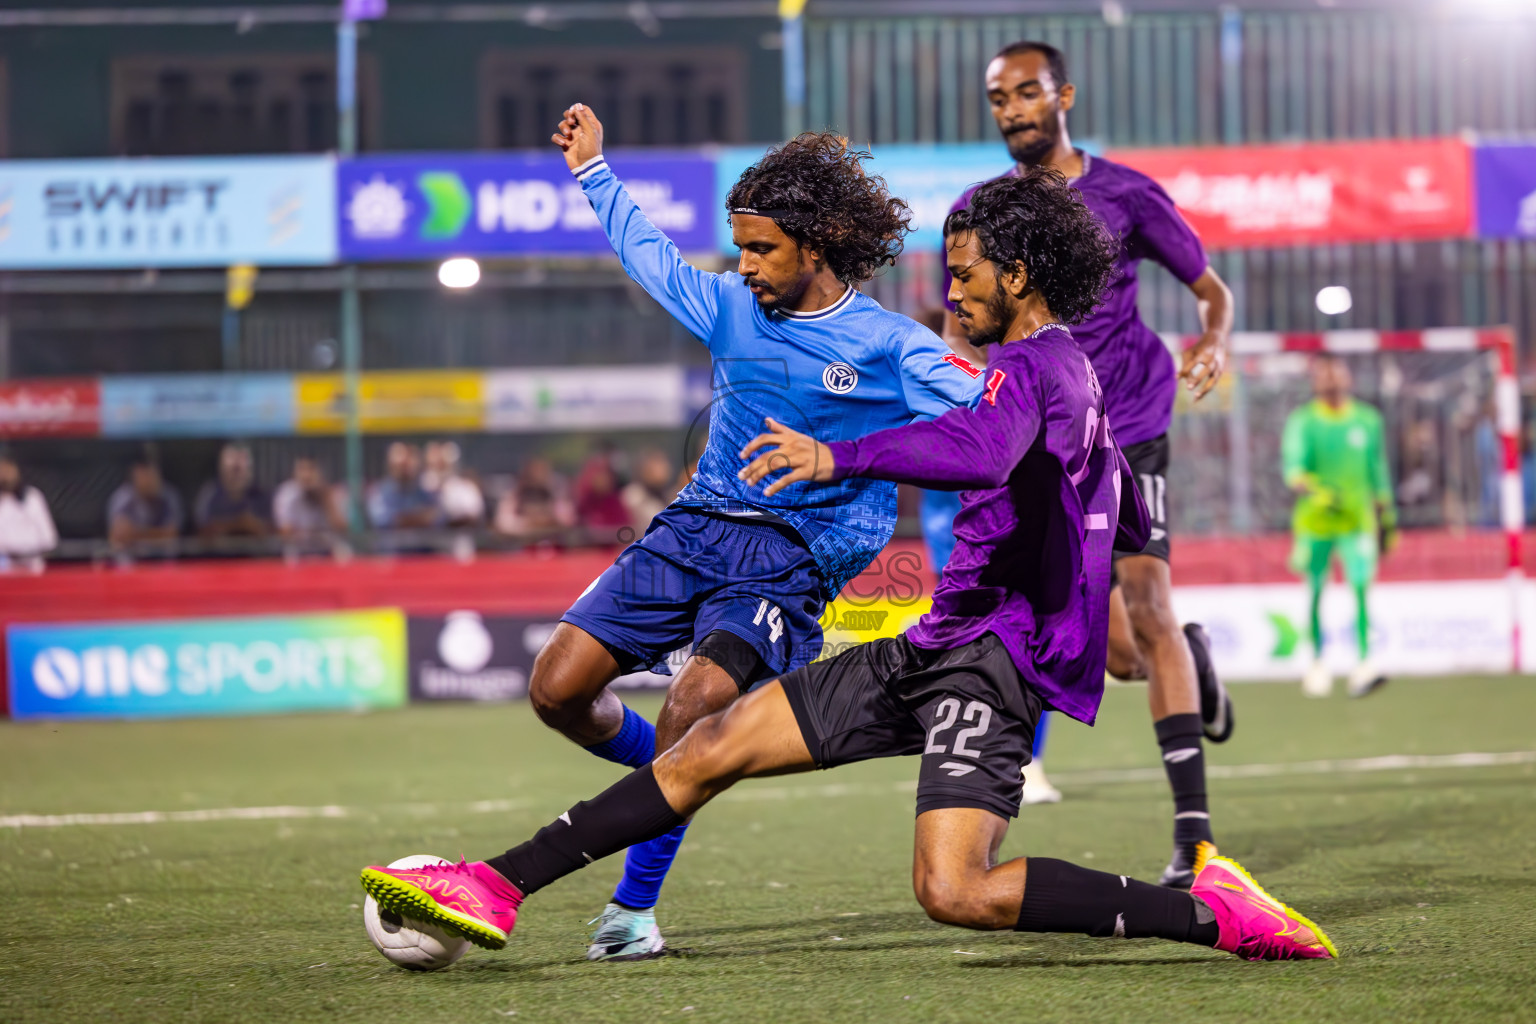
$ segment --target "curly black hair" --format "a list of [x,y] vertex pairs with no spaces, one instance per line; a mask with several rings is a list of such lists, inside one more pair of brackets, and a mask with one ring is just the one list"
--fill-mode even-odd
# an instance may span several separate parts
[[944,224],[945,237],[970,231],[978,238],[983,255],[996,266],[1022,262],[1029,281],[1041,294],[1052,314],[1066,324],[1082,323],[1101,303],[1105,290],[1118,274],[1119,242],[1085,204],[1079,192],[1055,169],[1035,166],[1018,175],[997,179],[976,188],[967,207],[950,213]]
[[846,140],[832,133],[804,133],[768,153],[743,173],[726,197],[728,211],[753,209],[774,220],[780,229],[801,246],[820,252],[837,279],[851,285],[870,280],[880,268],[893,263],[903,249],[903,237],[910,229],[911,210],[903,200],[890,196],[883,178],[866,174],[862,165],[872,154],[848,149]]

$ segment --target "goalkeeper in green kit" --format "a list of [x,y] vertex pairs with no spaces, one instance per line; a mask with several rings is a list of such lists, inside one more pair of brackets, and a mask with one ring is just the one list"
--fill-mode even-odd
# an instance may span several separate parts
[[1369,654],[1368,586],[1374,577],[1379,555],[1396,541],[1396,520],[1381,414],[1376,408],[1351,396],[1352,378],[1347,364],[1338,356],[1320,353],[1311,365],[1315,399],[1289,414],[1282,437],[1282,467],[1285,484],[1299,493],[1292,519],[1294,541],[1291,568],[1308,579],[1310,591],[1310,621],[1314,658],[1302,681],[1306,696],[1327,697],[1334,683],[1324,660],[1320,607],[1322,592],[1335,554],[1356,597],[1359,662],[1348,678],[1349,696],[1366,696],[1387,681]]

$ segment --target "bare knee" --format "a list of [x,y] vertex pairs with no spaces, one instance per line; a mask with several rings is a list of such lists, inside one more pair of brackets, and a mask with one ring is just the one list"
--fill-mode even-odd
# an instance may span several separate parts
[[665,750],[680,740],[694,724],[708,715],[726,708],[737,699],[741,692],[734,679],[722,668],[706,657],[695,656],[688,661],[670,687],[656,724],[658,750]]
[[541,652],[535,662],[529,681],[529,700],[536,714],[547,725],[561,731],[593,704],[594,695],[581,692],[571,685],[573,681],[556,666],[549,663]]
[[578,742],[589,745],[610,738],[622,721],[622,706],[605,688],[616,675],[618,667],[611,654],[589,634],[563,622],[537,656],[529,680],[529,701],[541,721]]
[[930,919],[944,924],[977,929],[994,929],[1008,926],[1014,922],[997,922],[997,909],[984,894],[983,871],[957,870],[919,867],[914,870],[914,891],[918,901]]

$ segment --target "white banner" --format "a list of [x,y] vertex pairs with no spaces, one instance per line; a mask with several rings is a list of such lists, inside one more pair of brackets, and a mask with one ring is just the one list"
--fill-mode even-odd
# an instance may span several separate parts
[[[1512,598],[1509,584],[1501,580],[1374,584],[1370,591],[1371,652],[1388,674],[1507,673],[1513,661]],[[1231,679],[1299,679],[1312,658],[1306,587],[1299,584],[1175,587],[1174,606],[1180,621],[1202,622],[1210,635],[1218,672]],[[1324,593],[1322,612],[1325,652],[1329,666],[1342,675],[1357,662],[1356,613],[1354,591],[1342,584],[1331,584]],[[1523,664],[1529,666],[1536,649],[1536,586],[1525,584],[1521,597]]]
[[677,366],[617,366],[529,368],[489,372],[486,376],[486,430],[492,432],[611,429],[674,428],[686,423],[685,369]]

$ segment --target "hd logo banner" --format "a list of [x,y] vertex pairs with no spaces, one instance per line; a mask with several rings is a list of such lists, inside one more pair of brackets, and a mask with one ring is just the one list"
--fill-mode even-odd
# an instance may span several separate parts
[[[339,242],[343,260],[392,260],[453,255],[536,254],[606,254],[612,251],[593,209],[559,154],[522,154],[365,157],[340,163],[338,176]],[[711,209],[714,202],[714,162],[700,153],[618,153],[609,154],[611,166],[647,217],[685,251],[711,251],[716,247]]]
[[13,718],[117,718],[172,717],[400,706],[406,697],[405,618],[399,610],[366,610],[305,615],[69,624],[13,624],[7,628],[10,709]]
[[52,269],[223,266],[235,263],[266,265],[320,265],[335,262],[335,162],[325,156],[128,160],[0,161],[0,269]]

